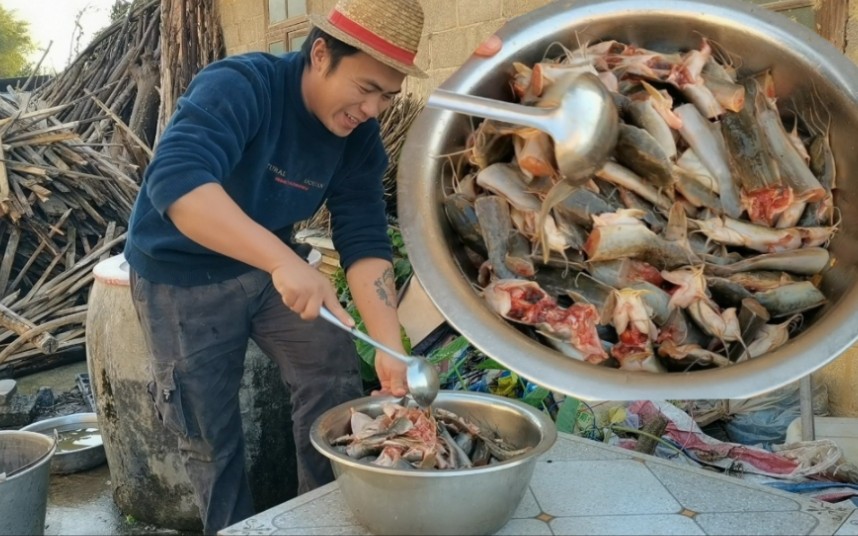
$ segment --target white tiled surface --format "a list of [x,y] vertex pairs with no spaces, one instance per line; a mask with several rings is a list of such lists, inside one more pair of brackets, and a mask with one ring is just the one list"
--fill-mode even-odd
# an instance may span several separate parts
[[855,510],[847,520],[842,524],[840,528],[835,534],[835,536],[858,536],[858,510]]
[[[561,433],[554,447],[538,460],[530,487],[509,522],[496,534],[505,535],[716,535],[819,535],[858,536],[858,511],[846,506],[832,505],[738,479],[605,445]],[[352,516],[335,482],[268,510],[221,531],[221,535],[360,535],[369,534]]]

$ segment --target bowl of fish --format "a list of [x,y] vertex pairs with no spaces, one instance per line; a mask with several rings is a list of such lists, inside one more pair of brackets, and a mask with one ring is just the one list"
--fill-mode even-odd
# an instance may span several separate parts
[[532,477],[536,459],[554,444],[557,434],[555,425],[547,415],[519,401],[488,394],[442,390],[430,408],[422,409],[404,399],[385,397],[366,397],[332,408],[318,418],[309,434],[314,447],[329,459],[344,499],[359,522],[374,534],[465,535],[494,533],[507,522],[522,499]]
[[[858,338],[858,270],[858,221],[854,132],[858,119],[858,68],[824,39],[788,18],[748,2],[588,0],[554,2],[508,22],[497,32],[505,44],[500,52],[491,58],[471,57],[434,92],[474,97],[545,115],[568,104],[550,88],[578,78],[601,81],[616,112],[615,146],[584,179],[559,165],[553,139],[542,129],[499,119],[482,108],[433,103],[433,94],[408,134],[399,169],[399,220],[411,263],[427,293],[448,322],[480,350],[526,378],[558,392],[591,400],[747,398],[781,386],[823,367]],[[592,139],[564,140],[564,150],[590,147]],[[586,112],[567,121],[590,121]]]
[[92,413],[77,413],[68,415],[41,420],[24,427],[20,430],[40,433],[52,437],[57,436],[57,447],[51,463],[51,474],[70,474],[94,468],[106,462],[106,456],[96,414]]

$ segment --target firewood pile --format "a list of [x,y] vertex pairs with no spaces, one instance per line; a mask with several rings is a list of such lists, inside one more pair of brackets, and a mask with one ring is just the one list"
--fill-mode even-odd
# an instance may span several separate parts
[[139,170],[143,169],[151,156],[157,122],[160,50],[159,46],[161,5],[159,0],[134,3],[127,16],[104,29],[72,62],[66,69],[50,82],[37,90],[36,97],[48,106],[67,105],[55,115],[64,123],[76,123],[73,129],[85,143],[97,144],[113,155],[124,157]]
[[175,101],[201,67],[225,54],[222,35],[212,0],[138,0],[126,16],[101,31],[91,44],[56,78],[31,93],[0,87],[0,254],[0,374],[50,366],[66,348],[82,347],[85,341],[85,317],[94,264],[122,251],[129,216],[145,169],[158,136],[173,112]]
[[0,229],[3,258],[0,262],[0,286],[3,298],[0,302],[0,367],[14,367],[14,363],[36,355],[48,354],[83,343],[87,295],[94,264],[107,256],[124,242],[124,231],[139,185],[108,156],[82,141],[73,129],[77,121],[62,123],[54,116],[55,108],[40,109],[29,105],[29,93],[0,93]]
[[424,108],[423,100],[412,97],[411,93],[405,95],[397,97],[393,103],[379,116],[380,132],[383,144],[388,155],[389,163],[383,177],[387,214],[394,217],[397,213],[397,198],[396,200],[399,156],[406,139],[406,135],[413,122]]

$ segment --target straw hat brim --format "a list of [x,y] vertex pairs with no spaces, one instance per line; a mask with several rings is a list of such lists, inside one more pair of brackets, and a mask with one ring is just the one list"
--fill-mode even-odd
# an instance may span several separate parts
[[389,66],[402,73],[419,78],[426,78],[429,76],[414,64],[409,65],[398,61],[378,52],[364,43],[344,32],[330,23],[326,17],[318,15],[311,15],[310,18],[312,24],[328,34],[339,40],[356,48],[377,60]]

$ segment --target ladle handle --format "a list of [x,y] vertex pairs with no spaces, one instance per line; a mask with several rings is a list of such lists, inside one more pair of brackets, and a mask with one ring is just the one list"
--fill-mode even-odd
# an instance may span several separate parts
[[398,352],[377,341],[356,328],[347,326],[342,322],[325,307],[323,305],[320,309],[320,316],[324,319],[338,327],[350,333],[357,338],[386,353],[408,365],[413,359]]
[[518,104],[471,95],[462,94],[442,89],[435,89],[430,95],[426,103],[426,107],[444,109],[461,113],[525,126],[548,132],[547,123],[553,119],[554,109],[540,108]]

